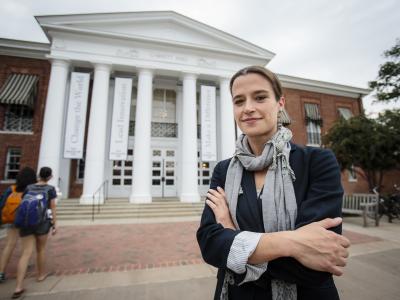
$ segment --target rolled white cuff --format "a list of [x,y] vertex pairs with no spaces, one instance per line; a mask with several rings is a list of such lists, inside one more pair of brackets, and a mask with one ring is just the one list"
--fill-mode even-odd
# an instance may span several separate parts
[[258,244],[263,233],[258,233],[246,231],[243,231],[236,236],[231,246],[227,261],[227,267],[234,272],[238,274],[242,274],[246,272],[245,278],[240,284],[245,282],[257,280],[267,269],[268,262],[256,265],[252,265],[247,263],[249,258],[255,250]]

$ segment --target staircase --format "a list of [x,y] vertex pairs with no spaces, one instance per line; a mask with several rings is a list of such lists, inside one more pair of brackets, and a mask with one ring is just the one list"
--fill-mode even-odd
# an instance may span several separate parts
[[[176,198],[159,199],[155,198],[152,203],[140,204],[135,204],[129,203],[128,199],[110,199],[106,200],[105,204],[101,205],[99,213],[96,205],[95,209],[95,220],[120,219],[158,218],[192,217],[197,217],[201,216],[204,206],[204,200],[197,203],[182,203]],[[72,221],[77,220],[92,220],[92,205],[79,205],[79,199],[63,199],[57,203],[57,220],[64,220]]]

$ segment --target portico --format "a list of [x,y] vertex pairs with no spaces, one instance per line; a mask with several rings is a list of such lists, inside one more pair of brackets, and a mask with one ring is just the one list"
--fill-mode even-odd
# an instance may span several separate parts
[[[208,26],[173,12],[141,12],[133,13],[75,15],[36,17],[52,42],[49,57],[52,65],[38,166],[49,165],[56,175],[51,184],[60,185],[64,195],[68,194],[71,160],[64,158],[62,149],[72,72],[90,73],[91,79],[86,123],[84,156],[78,163],[82,175],[83,189],[80,204],[92,204],[95,191],[106,181],[110,197],[128,197],[132,203],[147,203],[152,201],[152,197],[179,197],[182,202],[197,202],[208,188],[215,161],[206,161],[202,159],[200,134],[200,85],[216,87],[215,103],[217,136],[216,140],[218,160],[230,157],[234,152],[235,130],[229,87],[229,78],[236,70],[251,64],[265,65],[273,57],[273,53]],[[129,132],[125,159],[110,161],[109,157],[115,85],[117,78],[128,78],[133,80],[130,103]]]

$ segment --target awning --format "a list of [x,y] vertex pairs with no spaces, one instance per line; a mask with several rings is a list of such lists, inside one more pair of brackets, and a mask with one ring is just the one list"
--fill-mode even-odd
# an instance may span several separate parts
[[36,97],[38,77],[37,75],[21,74],[14,74],[9,75],[5,83],[1,89],[0,94],[0,103],[5,104],[9,104],[22,105],[26,106],[33,107],[35,97]]
[[349,118],[353,117],[353,115],[350,109],[346,108],[338,108],[339,114],[342,118],[346,120],[351,119]]
[[283,108],[281,115],[281,117],[282,125],[286,126],[291,124],[291,120],[286,110],[284,109]]
[[322,124],[322,119],[317,104],[306,103],[305,105],[306,119],[307,124],[311,121],[320,124]]

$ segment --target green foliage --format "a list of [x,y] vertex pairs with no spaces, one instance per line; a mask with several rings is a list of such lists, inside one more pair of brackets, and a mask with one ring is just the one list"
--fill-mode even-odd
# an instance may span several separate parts
[[381,185],[385,171],[400,167],[400,110],[387,111],[380,115],[378,119],[370,119],[363,116],[354,117],[348,120],[341,119],[336,123],[323,138],[323,143],[334,152],[342,169],[348,169],[352,166],[360,168],[364,172],[357,172],[367,180],[370,188]]
[[380,67],[377,80],[369,82],[370,88],[375,89],[376,93],[377,100],[383,102],[389,102],[393,101],[396,102],[400,100],[400,39],[398,39],[395,46],[388,50],[384,52],[384,57],[390,59]]

